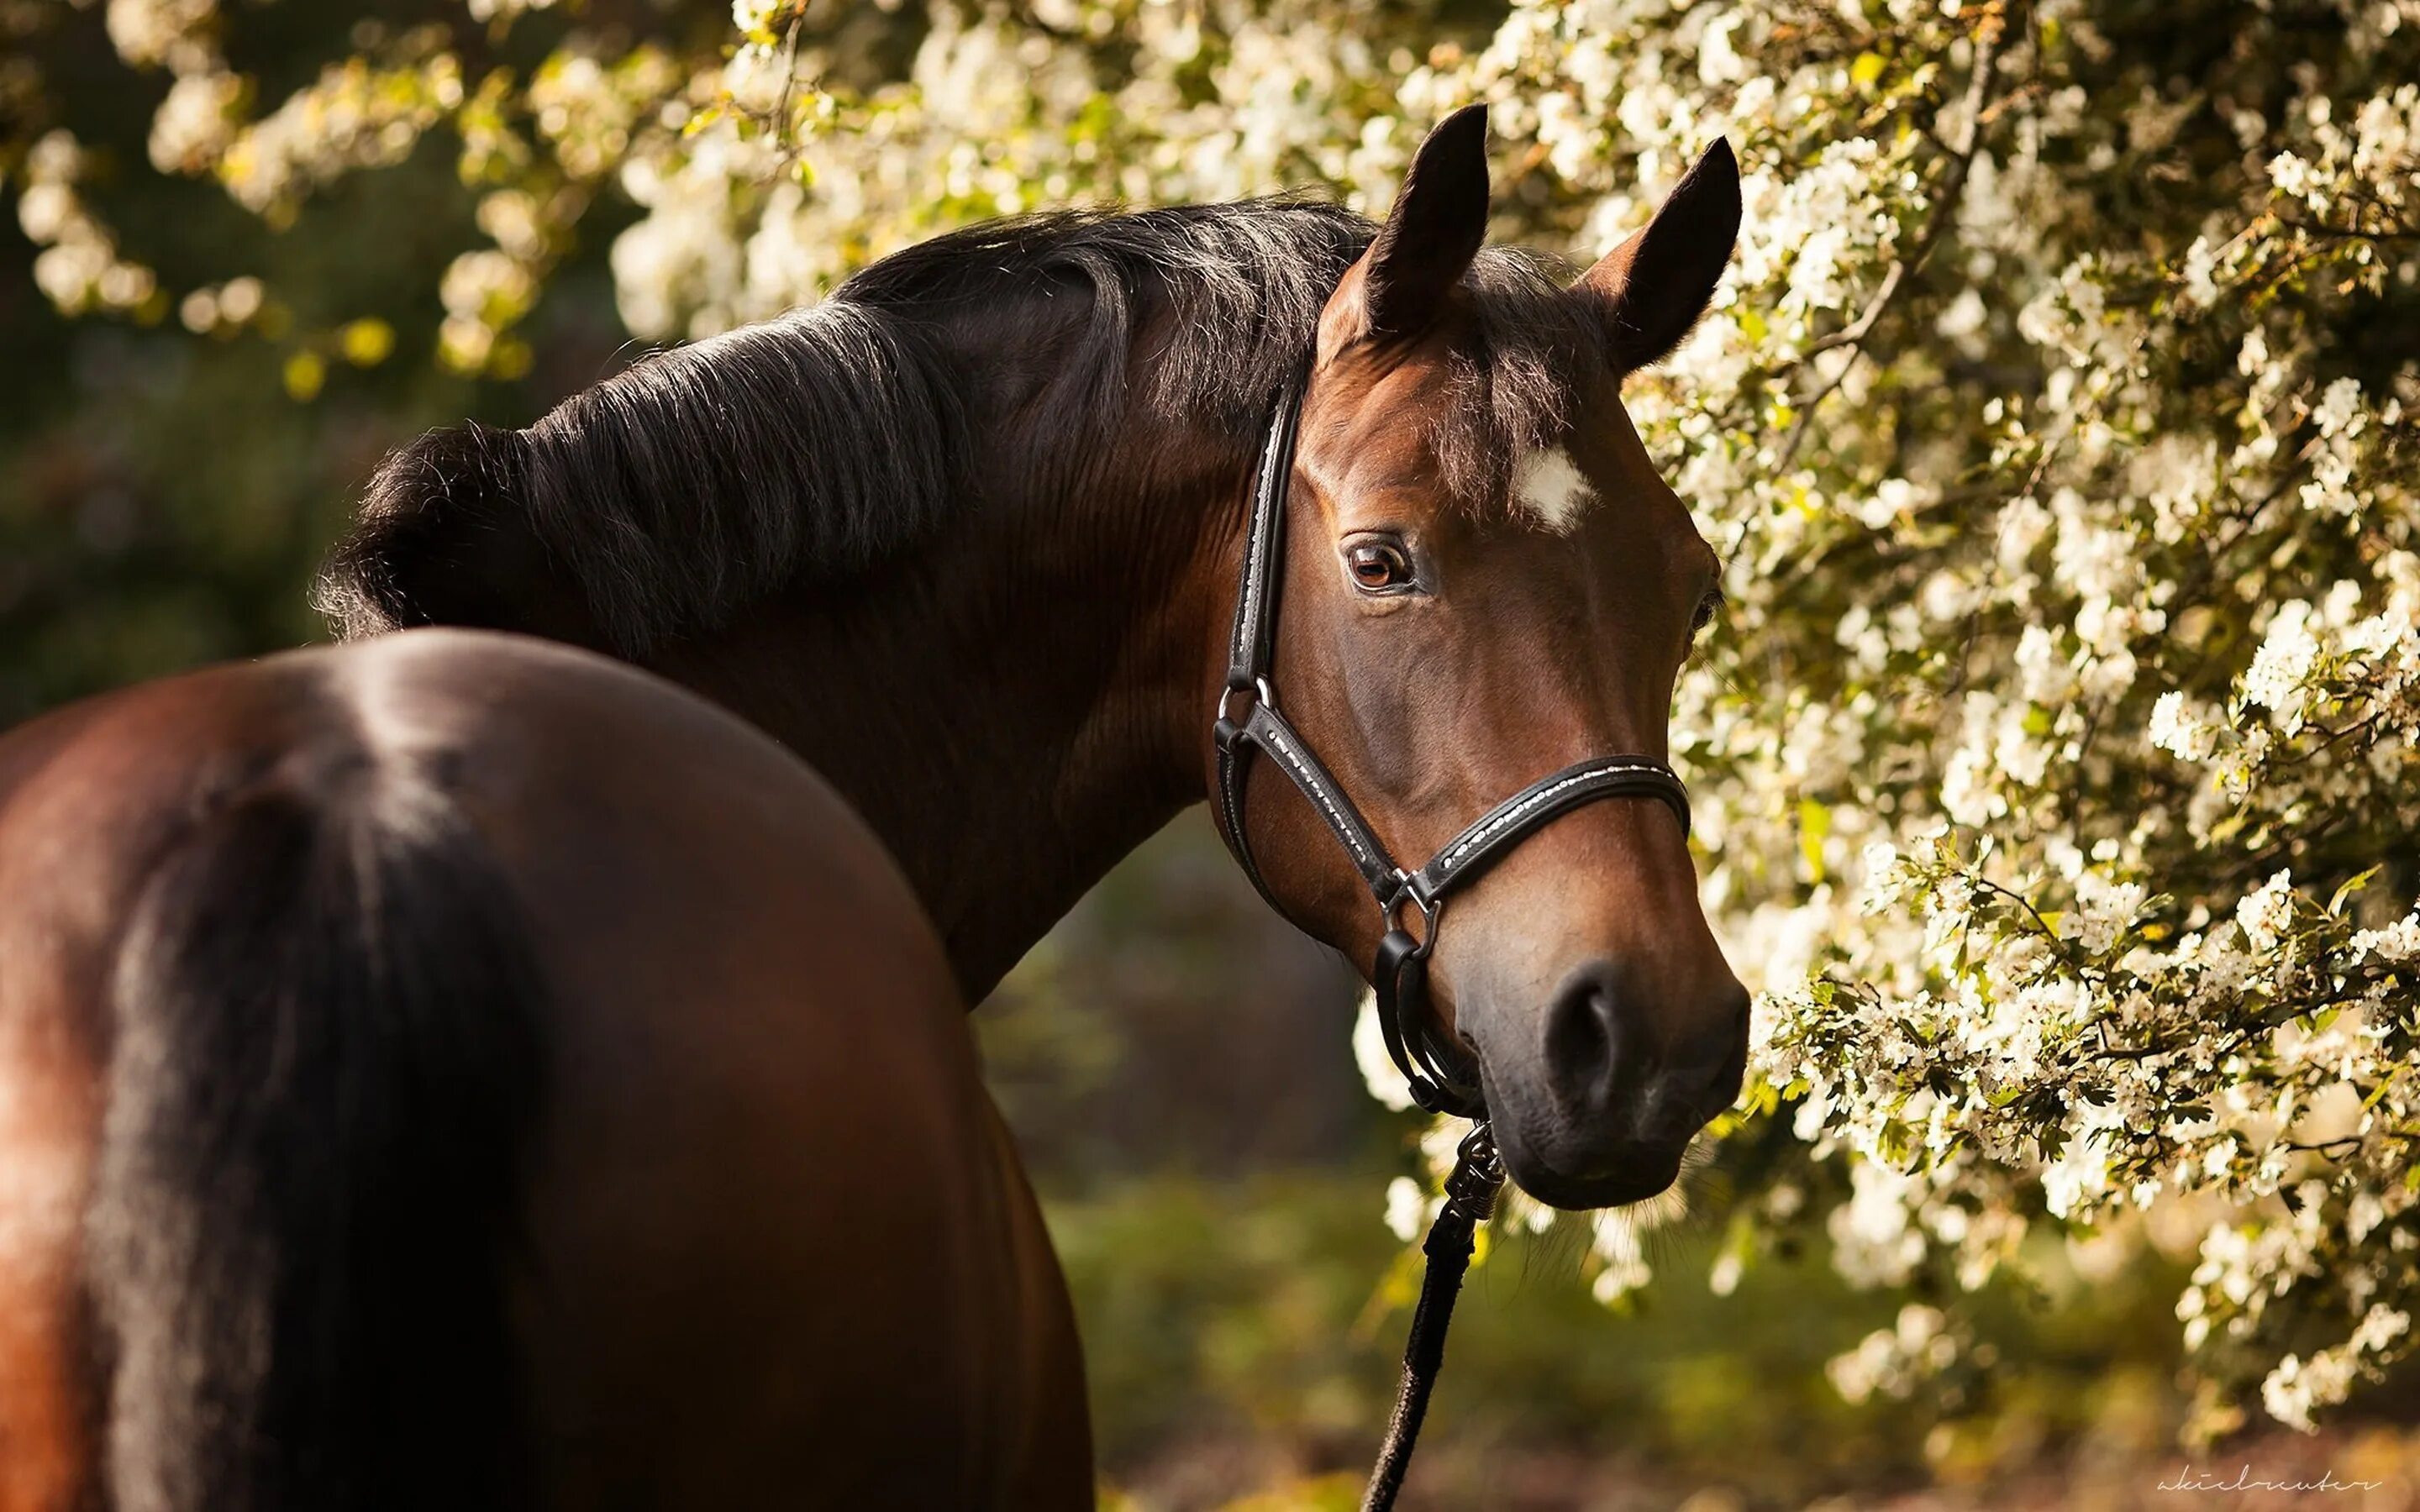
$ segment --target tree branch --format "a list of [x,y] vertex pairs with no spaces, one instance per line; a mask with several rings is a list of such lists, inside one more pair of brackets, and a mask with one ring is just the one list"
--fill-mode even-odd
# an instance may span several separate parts
[[1841,386],[1861,354],[1865,341],[1911,272],[1921,268],[1953,224],[1981,138],[1981,129],[2006,27],[2004,13],[1996,5],[1985,12],[1975,35],[1974,66],[1963,101],[1962,138],[1952,150],[1931,209],[1911,250],[1892,260],[1864,310],[1847,325],[1809,345],[1784,372],[1785,376],[1826,351],[1849,347],[1851,355],[1805,405],[1778,460],[1778,468],[1785,471],[1807,438],[1817,410]]
[[2304,234],[2323,239],[2394,241],[2420,241],[2420,228],[2365,229],[2358,226],[2345,227],[2280,215],[2278,219],[2281,224]]

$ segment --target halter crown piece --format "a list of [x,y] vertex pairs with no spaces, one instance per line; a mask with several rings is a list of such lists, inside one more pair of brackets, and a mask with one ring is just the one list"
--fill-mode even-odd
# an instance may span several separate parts
[[[1454,1299],[1503,1179],[1481,1089],[1462,1053],[1444,1043],[1427,1001],[1426,967],[1449,897],[1551,821],[1590,802],[1616,796],[1650,797],[1669,806],[1686,834],[1690,824],[1687,789],[1665,763],[1641,754],[1591,757],[1547,775],[1490,809],[1415,872],[1399,867],[1342,787],[1278,707],[1272,667],[1285,512],[1308,368],[1292,378],[1275,410],[1259,457],[1225,679],[1213,721],[1219,824],[1241,866],[1271,907],[1285,914],[1254,859],[1245,821],[1249,754],[1262,751],[1300,789],[1340,841],[1370,887],[1386,924],[1372,972],[1382,1038],[1419,1107],[1472,1119],[1476,1125],[1461,1144],[1441,1208],[1422,1245],[1427,1263],[1405,1354],[1401,1390],[1363,1504],[1364,1512],[1388,1512],[1401,1488],[1438,1370]],[[1417,907],[1424,924],[1417,938],[1404,927],[1407,910]]]

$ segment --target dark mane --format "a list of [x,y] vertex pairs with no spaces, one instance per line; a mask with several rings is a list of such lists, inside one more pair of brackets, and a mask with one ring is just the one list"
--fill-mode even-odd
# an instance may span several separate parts
[[[1020,339],[1001,360],[1033,363],[1052,402],[1035,408],[1020,453],[1081,450],[1117,433],[1136,410],[1218,431],[1248,451],[1282,382],[1306,357],[1329,292],[1375,233],[1373,224],[1339,207],[1281,198],[1121,213],[1073,210],[994,223],[941,236],[869,265],[819,305],[646,359],[564,402],[524,432],[468,426],[432,432],[390,456],[372,478],[356,525],[322,572],[317,603],[346,639],[454,615],[426,585],[476,551],[465,541],[516,522],[574,582],[616,650],[634,656],[663,638],[723,624],[746,605],[796,581],[840,579],[915,546],[966,490],[984,373],[966,359],[970,330],[1005,328]],[[1449,484],[1475,501],[1500,496],[1510,457],[1559,428],[1572,380],[1601,356],[1602,328],[1531,255],[1489,248],[1465,281],[1480,313],[1480,347],[1458,363],[1466,400],[1433,438]]]

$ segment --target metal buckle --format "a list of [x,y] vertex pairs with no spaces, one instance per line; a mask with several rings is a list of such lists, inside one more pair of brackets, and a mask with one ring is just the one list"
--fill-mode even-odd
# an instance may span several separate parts
[[1483,1116],[1475,1119],[1473,1128],[1459,1144],[1456,1163],[1445,1185],[1448,1206],[1458,1211],[1466,1220],[1475,1225],[1485,1222],[1490,1216],[1505,1178],[1489,1122]]
[[1418,906],[1424,920],[1414,957],[1424,961],[1435,948],[1443,903],[1442,899],[1423,899],[1412,887],[1412,873],[1399,867],[1394,873],[1392,893],[1381,901],[1385,925],[1388,931],[1403,931],[1404,910],[1407,902]]

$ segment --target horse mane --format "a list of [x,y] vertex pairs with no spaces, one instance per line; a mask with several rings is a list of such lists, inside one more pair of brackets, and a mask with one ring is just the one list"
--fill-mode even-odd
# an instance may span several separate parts
[[[1024,453],[1091,452],[1132,423],[1135,410],[1214,432],[1248,454],[1281,386],[1306,358],[1329,293],[1376,232],[1373,223],[1335,205],[1281,197],[1130,212],[1060,211],[980,224],[923,241],[866,267],[818,305],[650,357],[567,399],[522,432],[470,424],[429,432],[388,456],[371,479],[354,527],[322,570],[315,602],[345,639],[432,621],[511,624],[503,610],[462,607],[460,570],[484,535],[522,529],[572,581],[614,650],[635,656],[668,638],[719,626],[750,604],[801,581],[841,581],[915,547],[970,493],[985,371],[970,347],[977,332],[1005,331],[1026,345],[997,359],[1028,363],[1048,399],[1018,413]],[[1602,352],[1603,326],[1540,258],[1512,249],[1487,248],[1465,280],[1480,316],[1480,348],[1456,358],[1466,424],[1440,424],[1433,439],[1448,484],[1474,500],[1497,491],[1511,456],[1559,428],[1574,378]]]

